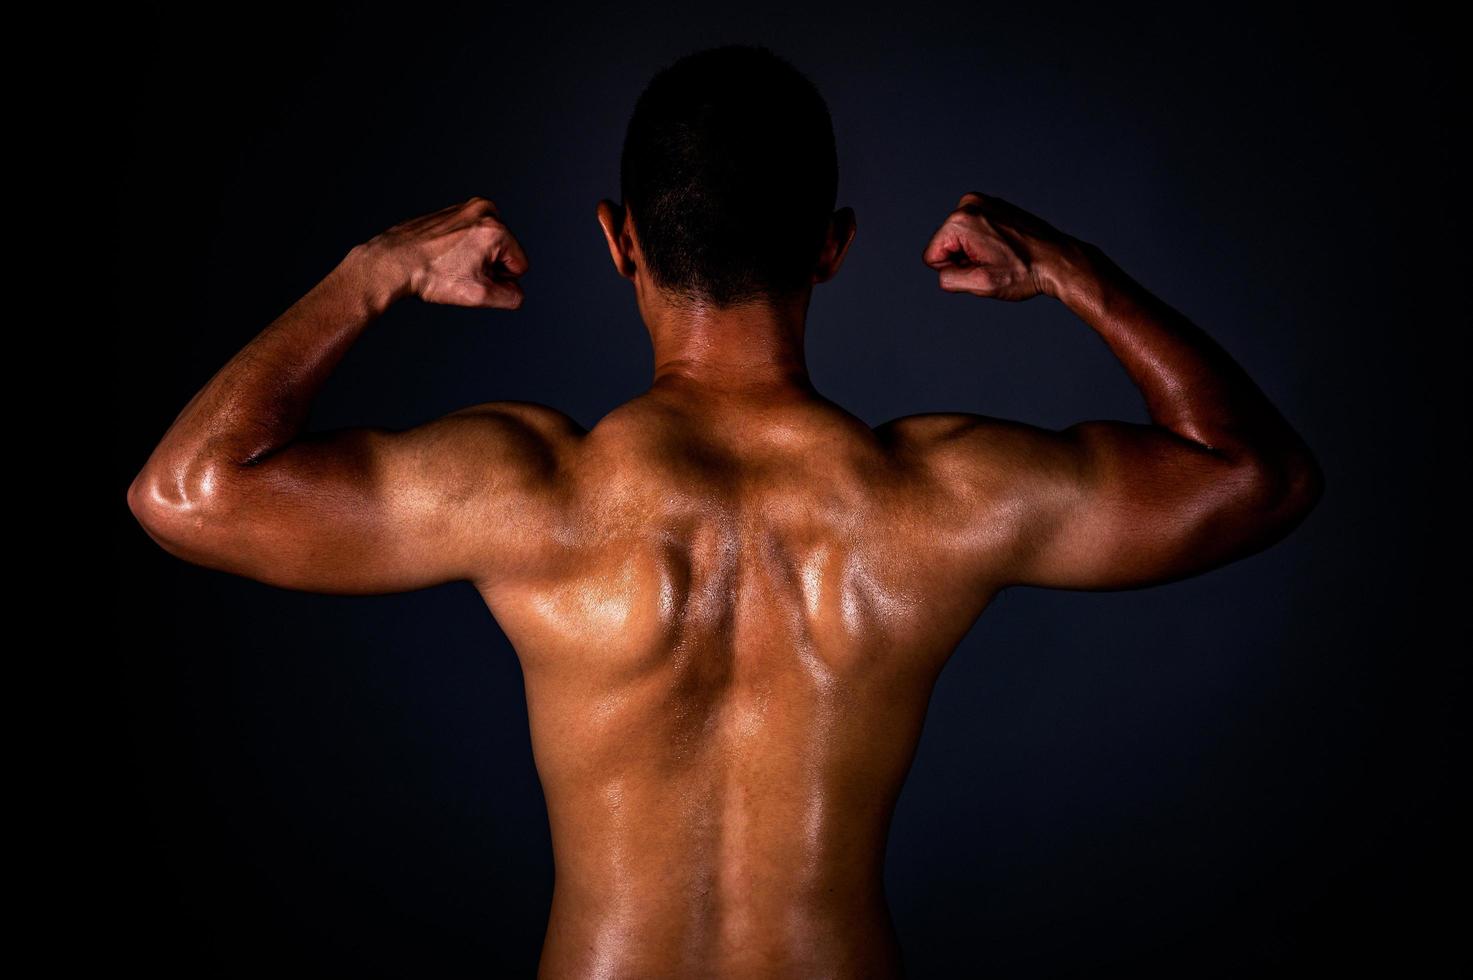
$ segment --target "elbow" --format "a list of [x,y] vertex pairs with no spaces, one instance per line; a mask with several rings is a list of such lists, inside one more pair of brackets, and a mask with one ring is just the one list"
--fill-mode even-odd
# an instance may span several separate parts
[[147,466],[135,476],[127,491],[127,501],[130,512],[150,538],[168,550],[170,543],[181,537],[181,531],[188,527],[186,502],[175,490],[166,476]]
[[220,464],[212,462],[176,469],[146,465],[134,478],[127,490],[127,501],[130,511],[145,531],[166,550],[176,551],[178,547],[203,538],[212,526],[216,525],[227,506],[229,484]]
[[166,509],[158,477],[146,466],[132,480],[127,490],[126,500],[130,511],[138,522],[146,528],[157,516],[160,511]]
[[1281,538],[1300,525],[1324,495],[1325,475],[1317,459],[1306,447],[1285,456],[1256,460],[1246,465],[1245,494],[1259,523],[1276,539]]
[[1323,495],[1325,487],[1325,476],[1319,463],[1313,454],[1305,449],[1292,472],[1289,487],[1290,500],[1306,515],[1316,506]]

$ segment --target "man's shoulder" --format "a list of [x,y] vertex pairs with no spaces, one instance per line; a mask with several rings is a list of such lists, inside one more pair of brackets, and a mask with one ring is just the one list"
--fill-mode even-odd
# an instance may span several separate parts
[[993,416],[956,412],[932,412],[909,415],[894,419],[875,427],[874,432],[881,441],[898,447],[918,451],[946,453],[956,451],[967,453],[989,448],[1001,453],[1026,447],[1028,443],[1051,435],[1050,431],[1028,423]]
[[928,412],[899,417],[873,427],[875,433],[883,442],[917,446],[922,446],[940,442],[987,419],[987,417],[955,412]]
[[520,429],[531,435],[553,441],[574,440],[586,434],[586,430],[571,417],[559,410],[542,404],[526,401],[491,401],[465,407],[448,414],[444,418],[474,427],[481,425],[494,428]]
[[970,413],[937,413],[904,416],[874,428],[877,436],[895,456],[944,484],[967,494],[981,489],[993,495],[1024,488],[1040,460],[1062,441],[1060,432],[1017,420]]
[[585,433],[579,423],[560,411],[538,403],[518,401],[492,401],[468,406],[446,414],[423,428],[434,443],[421,443],[415,451],[426,459],[435,457],[436,471],[450,487],[461,487],[460,493],[470,495],[492,488],[507,501],[529,502],[532,498],[546,495],[568,463]]
[[509,460],[523,459],[542,465],[556,466],[588,434],[579,423],[563,412],[539,403],[523,401],[491,401],[468,406],[444,415],[437,423],[458,448],[474,458],[490,455]]

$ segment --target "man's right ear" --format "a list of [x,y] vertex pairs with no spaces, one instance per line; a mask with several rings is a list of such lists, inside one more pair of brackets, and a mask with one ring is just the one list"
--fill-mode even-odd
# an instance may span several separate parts
[[635,271],[634,252],[633,243],[626,219],[627,213],[623,206],[608,199],[602,199],[597,206],[597,216],[607,242],[612,260],[618,273],[626,279],[633,279]]
[[846,255],[857,228],[855,214],[852,208],[846,207],[839,209],[832,214],[822,250],[812,276],[812,282],[816,284],[828,281],[836,274]]

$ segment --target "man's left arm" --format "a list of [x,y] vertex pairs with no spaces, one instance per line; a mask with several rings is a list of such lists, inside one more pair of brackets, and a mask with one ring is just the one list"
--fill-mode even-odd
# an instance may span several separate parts
[[334,270],[231,359],[185,407],[128,489],[129,506],[151,537],[172,554],[195,563],[288,588],[335,593],[402,592],[455,580],[484,580],[537,552],[540,521],[562,452],[582,430],[553,409],[526,403],[492,403],[467,409],[400,433],[374,427],[302,434],[311,401],[351,345],[392,303],[414,294],[428,302],[514,310],[523,298],[518,280],[528,260],[488,200],[474,197],[468,202],[396,226],[352,250]]

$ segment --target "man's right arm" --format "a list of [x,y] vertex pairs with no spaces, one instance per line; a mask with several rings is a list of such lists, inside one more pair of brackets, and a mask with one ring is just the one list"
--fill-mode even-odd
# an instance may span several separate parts
[[1060,431],[971,415],[936,438],[927,451],[938,471],[988,503],[989,521],[1004,513],[1010,526],[993,570],[998,588],[1014,585],[1090,590],[1138,588],[1195,575],[1265,549],[1297,527],[1322,494],[1323,476],[1311,451],[1249,377],[1207,334],[1128,276],[1096,247],[1068,236],[1000,198],[969,193],[929,243],[924,260],[939,272],[942,288],[1014,301],[1040,294],[1056,297],[1100,335],[1143,393],[1152,424],[1102,420],[1081,422]]

